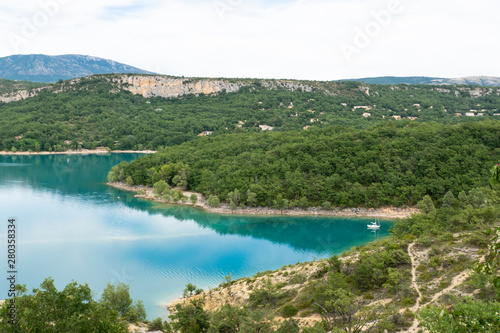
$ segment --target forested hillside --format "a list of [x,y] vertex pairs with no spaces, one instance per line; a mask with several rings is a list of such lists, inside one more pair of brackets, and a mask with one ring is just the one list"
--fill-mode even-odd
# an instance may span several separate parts
[[341,126],[332,126],[322,129],[276,133],[242,133],[203,138],[161,151],[156,154],[142,157],[128,164],[123,163],[114,168],[109,177],[110,181],[126,181],[130,184],[152,185],[162,181],[172,186],[180,186],[200,192],[206,197],[215,196],[224,201],[253,206],[272,206],[279,209],[298,206],[305,208],[310,206],[369,207],[414,205],[427,194],[439,201],[449,190],[456,193],[487,185],[488,166],[500,159],[500,121],[489,121],[451,125],[405,121],[381,124],[369,129],[346,129]]
[[[0,103],[0,150],[29,151],[64,151],[68,149],[89,148],[104,146],[114,149],[158,149],[192,140],[205,131],[213,132],[213,136],[226,133],[299,130],[337,125],[361,129],[392,120],[411,119],[416,122],[436,121],[443,123],[457,123],[499,118],[500,93],[498,88],[470,86],[449,86],[367,85],[357,82],[333,82],[285,81],[280,85],[272,80],[239,80],[246,84],[236,92],[228,93],[223,91],[213,95],[193,94],[175,98],[152,97],[146,98],[129,92],[113,83],[114,75],[98,75],[92,77],[59,83],[50,88],[36,93],[34,97],[10,103]],[[304,85],[307,89],[289,88]]]

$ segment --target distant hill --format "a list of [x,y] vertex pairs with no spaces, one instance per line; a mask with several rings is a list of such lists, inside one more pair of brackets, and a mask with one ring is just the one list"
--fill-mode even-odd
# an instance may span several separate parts
[[36,82],[56,82],[61,79],[65,80],[97,74],[123,73],[146,74],[153,74],[147,71],[110,60],[84,55],[62,55],[58,56],[40,55],[14,55],[12,56],[0,58],[0,78],[19,81],[24,80]]
[[349,79],[344,81],[358,81],[363,82],[367,84],[421,84],[444,85],[471,85],[494,86],[500,86],[500,77],[476,76],[472,77],[452,78],[421,77],[402,77],[386,76],[384,77],[363,78],[355,79]]

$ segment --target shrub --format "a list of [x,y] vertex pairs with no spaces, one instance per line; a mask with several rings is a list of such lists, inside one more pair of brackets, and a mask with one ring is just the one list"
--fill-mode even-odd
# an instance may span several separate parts
[[295,305],[291,304],[287,304],[282,307],[280,312],[283,317],[286,318],[292,317],[298,313],[298,309]]
[[193,193],[192,195],[191,193],[190,200],[191,201],[193,205],[197,203],[198,198],[196,194]]
[[220,201],[218,197],[211,194],[208,200],[208,205],[211,207],[220,207]]
[[163,331],[164,327],[162,320],[159,316],[158,318],[155,319],[148,324],[148,331]]

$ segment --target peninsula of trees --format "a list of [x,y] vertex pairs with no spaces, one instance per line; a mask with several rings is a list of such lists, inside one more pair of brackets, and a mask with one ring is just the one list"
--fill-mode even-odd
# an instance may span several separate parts
[[211,205],[224,200],[232,205],[265,206],[281,209],[295,207],[321,206],[327,209],[331,207],[350,207],[413,206],[426,195],[439,202],[447,192],[451,191],[457,195],[476,187],[487,186],[488,166],[499,159],[498,152],[500,145],[500,122],[492,121],[447,125],[436,123],[416,123],[408,121],[381,124],[369,129],[355,129],[338,126],[306,131],[293,131],[273,133],[240,133],[201,138],[138,159],[130,163],[123,162],[113,168],[108,177],[110,182],[126,182],[130,185],[156,186],[159,195],[171,195],[164,190],[177,187],[202,193]]

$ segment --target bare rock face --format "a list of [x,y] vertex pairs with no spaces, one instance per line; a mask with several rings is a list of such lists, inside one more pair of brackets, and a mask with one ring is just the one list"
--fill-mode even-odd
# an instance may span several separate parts
[[40,91],[46,89],[50,88],[48,87],[41,87],[43,88],[38,88],[30,90],[20,90],[15,92],[2,95],[0,95],[0,102],[7,103],[9,103],[29,98],[37,96]]
[[139,94],[146,98],[155,97],[177,97],[190,94],[211,94],[218,93],[225,91],[229,93],[238,91],[242,87],[251,85],[251,83],[242,81],[230,82],[228,80],[210,79],[200,79],[178,78],[159,76],[132,76],[124,75],[111,80],[121,89],[129,91],[134,94]]

